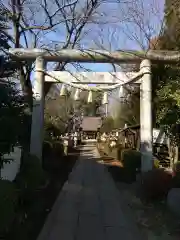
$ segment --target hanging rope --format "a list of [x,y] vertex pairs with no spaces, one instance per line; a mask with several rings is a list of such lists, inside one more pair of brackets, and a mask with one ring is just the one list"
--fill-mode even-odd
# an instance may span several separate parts
[[120,87],[121,86],[137,81],[138,79],[142,77],[145,72],[140,70],[138,73],[137,73],[130,79],[124,83],[123,84],[123,79],[121,83],[118,83],[114,85],[108,86],[90,86],[82,84],[78,84],[67,81],[54,76],[48,72],[44,71],[46,70],[36,69],[36,72],[43,72],[44,74],[57,81],[57,83],[63,83],[72,87],[75,88],[83,90],[91,91],[95,92],[102,91],[111,91]]

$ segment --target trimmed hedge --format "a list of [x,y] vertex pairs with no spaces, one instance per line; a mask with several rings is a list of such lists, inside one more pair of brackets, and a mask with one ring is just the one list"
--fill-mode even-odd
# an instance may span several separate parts
[[113,173],[114,172],[116,168],[116,175],[122,175],[118,177],[123,181],[130,183],[136,180],[136,175],[137,169],[140,169],[141,165],[141,153],[138,151],[130,149],[124,149],[122,145],[123,144],[120,144],[113,148],[109,148],[108,144],[106,143],[100,143],[97,145],[101,155],[103,157],[104,153],[103,155],[104,151],[108,156],[120,161],[122,161],[121,162],[123,166],[120,170],[120,168],[114,167],[110,167],[114,169]]
[[130,149],[124,149],[124,151],[123,149],[121,153],[122,161],[122,162],[124,166],[124,168],[127,168],[128,169],[136,172],[136,170],[141,168],[141,153],[139,151]]

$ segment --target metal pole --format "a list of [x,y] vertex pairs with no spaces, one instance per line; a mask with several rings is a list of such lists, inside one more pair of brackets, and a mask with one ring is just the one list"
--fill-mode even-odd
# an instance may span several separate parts
[[32,119],[31,133],[30,152],[31,154],[37,156],[41,161],[42,157],[42,152],[44,133],[44,83],[45,77],[43,72],[42,71],[45,67],[45,61],[43,58],[39,57],[37,58],[36,59],[36,66],[35,80],[34,93]]
[[140,126],[141,146],[141,151],[142,155],[141,164],[141,170],[142,172],[146,172],[153,169],[153,152],[152,141],[153,137],[152,128],[152,98],[151,93],[152,95],[151,82],[151,62],[148,60],[143,60],[140,66],[141,70],[144,74],[141,80],[140,91]]

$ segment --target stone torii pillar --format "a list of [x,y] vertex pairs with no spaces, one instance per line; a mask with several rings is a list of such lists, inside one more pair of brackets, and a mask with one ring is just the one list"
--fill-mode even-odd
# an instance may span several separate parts
[[45,100],[44,91],[44,87],[45,77],[43,71],[44,70],[46,65],[45,61],[42,57],[38,57],[36,58],[35,69],[35,83],[33,93],[33,109],[32,116],[31,135],[30,150],[30,154],[34,155],[40,159],[41,161],[42,157],[42,151],[44,135],[44,98]]
[[140,70],[143,74],[142,79],[141,77],[140,92],[140,127],[141,155],[142,153],[141,160],[141,173],[146,172],[153,169],[153,139],[152,118],[152,96],[151,77],[152,73],[151,72],[151,62],[148,60],[143,60],[140,66]]

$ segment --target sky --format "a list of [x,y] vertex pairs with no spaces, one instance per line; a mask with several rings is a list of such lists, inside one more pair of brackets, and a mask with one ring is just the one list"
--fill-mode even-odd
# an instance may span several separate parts
[[[108,0],[98,8],[98,14],[94,14],[93,20],[102,21],[98,24],[90,23],[85,27],[85,33],[81,41],[81,47],[85,48],[104,49],[109,51],[122,50],[139,50],[143,48],[147,49],[147,39],[157,35],[161,29],[162,23],[164,4],[164,0],[129,0],[125,1],[117,0]],[[66,33],[67,33],[64,22],[45,35],[43,34],[41,40],[41,44],[50,45],[57,43],[57,47],[60,42],[66,42]],[[93,64],[88,63],[80,65],[91,71],[96,71],[101,72],[114,70],[110,64]],[[27,10],[27,14],[31,16],[33,11],[38,11],[37,0],[31,0],[31,7],[31,11]],[[49,3],[49,8],[52,13],[57,9],[51,0]],[[44,17],[39,18],[38,13],[36,22],[39,24],[44,23]],[[76,71],[78,70],[69,64],[69,71]],[[84,1],[85,0],[79,0],[82,6]],[[122,3],[116,3],[119,2],[126,2],[126,4]],[[25,42],[22,40],[23,46]],[[83,71],[82,69],[78,71]]]

